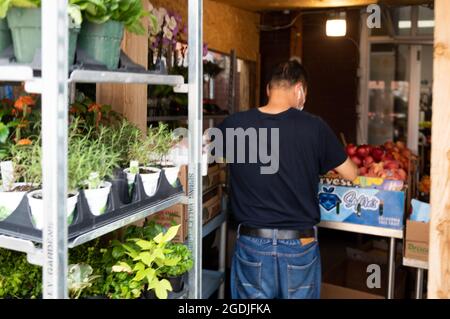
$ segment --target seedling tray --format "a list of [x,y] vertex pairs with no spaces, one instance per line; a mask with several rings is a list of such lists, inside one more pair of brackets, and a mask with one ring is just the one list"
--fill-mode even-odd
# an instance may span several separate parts
[[[72,224],[68,228],[68,236],[69,242],[82,235],[96,229],[133,215],[145,209],[149,209],[153,206],[177,195],[183,194],[183,189],[178,180],[176,187],[171,186],[167,180],[163,171],[161,170],[156,193],[150,197],[146,195],[141,177],[137,173],[130,197],[126,175],[122,172],[116,174],[114,178],[110,180],[112,184],[105,213],[99,216],[95,216],[91,213],[85,196],[83,190],[80,190]],[[37,229],[33,226],[30,207],[29,206],[27,196],[24,196],[17,209],[8,217],[3,221],[0,222],[0,234],[6,235],[28,240],[42,244],[42,231]]]

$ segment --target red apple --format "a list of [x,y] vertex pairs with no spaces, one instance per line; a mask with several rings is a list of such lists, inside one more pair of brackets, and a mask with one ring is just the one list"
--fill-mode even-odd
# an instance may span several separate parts
[[385,153],[382,157],[382,160],[383,162],[391,160],[394,160],[394,156],[393,158],[392,153],[388,152],[389,153]]
[[360,168],[359,169],[359,174],[357,175],[361,176],[365,176],[368,172],[368,168],[366,167],[362,167]]
[[406,148],[407,149],[403,149],[401,153],[402,156],[408,159],[411,157],[411,152],[410,150]]
[[374,147],[371,152],[371,156],[373,157],[374,161],[378,163],[379,162],[382,160],[384,154],[384,150],[379,147]]
[[362,165],[362,160],[357,156],[351,156],[350,158],[358,167]]
[[394,147],[394,143],[391,141],[387,141],[389,142],[385,142],[384,145],[384,146],[386,150],[390,150]]
[[367,145],[362,145],[357,148],[357,155],[360,159],[364,159],[365,158],[369,155],[370,151],[370,147]]
[[405,143],[401,141],[397,141],[396,144],[397,147],[401,150],[405,149],[406,148]]
[[384,164],[384,169],[390,170],[397,169],[398,169],[400,165],[399,166],[399,162],[395,160],[390,160],[392,161],[386,161]]
[[353,144],[348,144],[346,147],[346,153],[349,155],[347,156],[352,156],[356,155],[357,147]]
[[364,157],[363,164],[365,167],[368,167],[374,163],[374,160],[372,156],[367,156],[365,159]]
[[400,170],[399,168],[398,173],[400,177],[400,180],[406,181],[407,177],[407,174],[405,170],[401,169]]

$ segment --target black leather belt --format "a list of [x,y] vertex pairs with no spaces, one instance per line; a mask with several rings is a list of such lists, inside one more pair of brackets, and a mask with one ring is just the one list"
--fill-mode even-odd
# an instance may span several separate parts
[[[304,238],[315,238],[315,231],[312,227],[311,229],[301,230],[294,230],[278,229],[276,239],[283,240],[288,240]],[[275,229],[252,228],[242,225],[239,230],[239,234],[248,236],[265,238],[272,239]]]

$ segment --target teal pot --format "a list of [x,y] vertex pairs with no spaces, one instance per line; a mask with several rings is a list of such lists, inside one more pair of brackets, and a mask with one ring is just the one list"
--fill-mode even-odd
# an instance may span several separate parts
[[106,66],[109,69],[117,69],[120,57],[120,47],[124,32],[124,25],[120,22],[110,20],[102,24],[98,24],[87,21],[83,23],[80,34],[78,44],[78,48],[82,49],[87,56]]
[[0,19],[0,53],[10,46],[12,41],[11,38],[10,30],[8,26],[7,21],[6,19]]
[[[32,62],[37,50],[41,47],[41,8],[12,8],[8,11],[7,18],[8,24],[11,31],[15,57],[18,63],[30,63]],[[75,57],[76,46],[79,30],[78,28],[71,28],[69,31],[69,65],[72,65]]]

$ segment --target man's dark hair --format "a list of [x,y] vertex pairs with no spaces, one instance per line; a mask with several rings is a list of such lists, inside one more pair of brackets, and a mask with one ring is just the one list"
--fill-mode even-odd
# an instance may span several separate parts
[[299,61],[295,59],[291,59],[290,61],[280,63],[273,69],[269,83],[269,88],[278,87],[289,87],[294,85],[300,82],[306,90],[307,87],[308,77],[305,69]]

